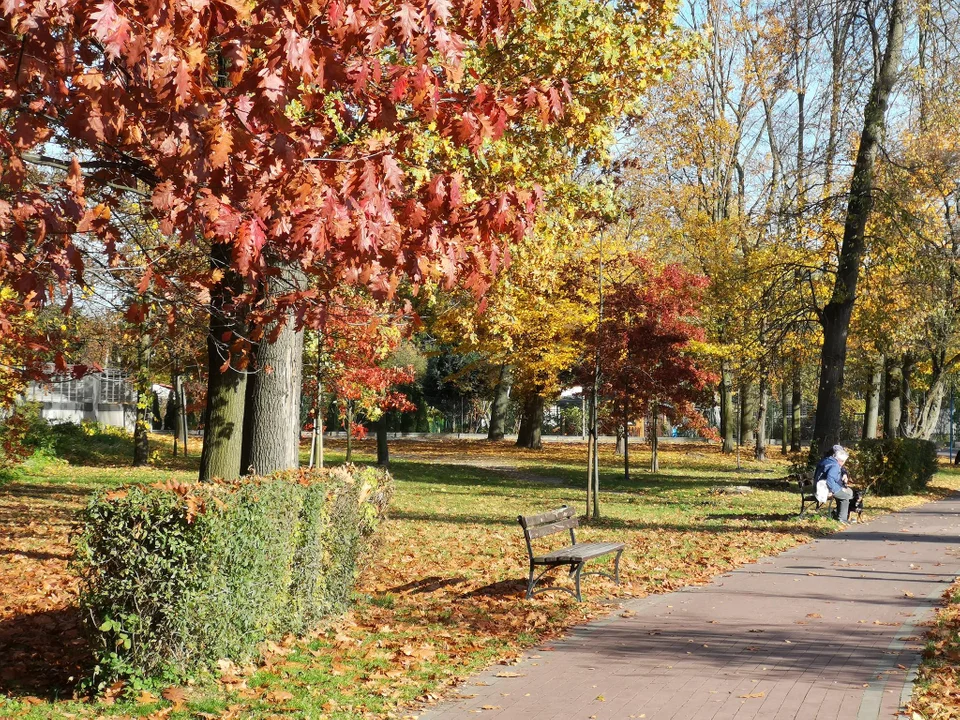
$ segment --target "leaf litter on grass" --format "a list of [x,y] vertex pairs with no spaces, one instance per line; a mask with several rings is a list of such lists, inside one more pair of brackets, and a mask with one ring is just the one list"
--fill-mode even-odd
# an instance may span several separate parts
[[[163,717],[267,718],[278,712],[340,719],[401,716],[403,707],[436,702],[443,690],[490,662],[509,664],[525,648],[561,635],[568,627],[617,608],[599,601],[606,597],[625,599],[701,583],[723,572],[833,530],[827,520],[796,521],[795,493],[763,489],[741,496],[713,494],[717,482],[743,482],[731,474],[732,461],[706,446],[662,449],[663,465],[672,469],[651,479],[641,473],[629,484],[612,481],[618,471],[612,448],[602,448],[603,482],[617,491],[602,494],[603,520],[582,526],[577,537],[583,541],[617,538],[629,546],[621,564],[622,586],[592,578],[583,585],[588,602],[578,604],[566,594],[545,594],[531,601],[523,600],[527,557],[515,516],[584,502],[581,488],[537,482],[528,475],[562,477],[582,462],[583,447],[561,445],[530,454],[499,444],[460,442],[397,443],[393,468],[399,488],[388,520],[383,526],[376,554],[359,579],[360,601],[354,610],[302,641],[291,637],[265,646],[261,665],[242,669],[225,662],[219,669],[219,683],[193,688],[179,702],[133,712],[139,693],[123,690],[110,712]],[[26,566],[11,568],[8,557],[0,559],[0,579],[36,586],[56,588],[43,606],[58,612],[72,608],[75,586],[66,565],[69,525],[90,489],[141,478],[117,468],[69,468],[76,485],[64,486],[53,478],[31,478],[21,488],[35,529],[17,519],[21,513],[3,513],[0,519],[24,537],[13,541]],[[7,702],[25,717],[89,716],[93,707],[78,703],[28,705],[25,692],[9,687],[15,699]],[[525,467],[523,478],[492,472],[483,467],[456,465],[463,455],[488,459],[495,466]],[[923,500],[917,498],[877,499],[872,511],[890,510]],[[32,604],[5,600],[4,609],[16,619],[30,612]],[[58,557],[42,560],[21,551],[39,546],[58,548]],[[785,460],[749,469],[748,473],[786,474]],[[152,470],[146,476],[188,480],[192,471]],[[373,448],[368,442],[357,444],[360,459]],[[41,666],[51,653],[34,658]],[[64,684],[63,673],[50,676]],[[60,692],[69,695],[69,682]]]

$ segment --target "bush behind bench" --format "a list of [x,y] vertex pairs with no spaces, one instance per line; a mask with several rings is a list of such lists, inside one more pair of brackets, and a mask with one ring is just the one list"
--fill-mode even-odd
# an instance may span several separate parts
[[81,579],[80,605],[95,643],[98,663],[94,679],[99,684],[121,676],[183,676],[225,657],[241,664],[255,657],[262,641],[308,632],[327,616],[342,611],[348,604],[358,566],[385,511],[394,486],[386,471],[348,467],[325,471],[303,471],[248,478],[232,483],[204,483],[133,486],[98,493],[86,508],[77,557]]
[[936,471],[938,462],[936,446],[932,441],[909,438],[861,440],[852,458],[853,462],[852,472],[856,485],[864,487],[873,483],[871,491],[878,495],[904,495],[924,490]]

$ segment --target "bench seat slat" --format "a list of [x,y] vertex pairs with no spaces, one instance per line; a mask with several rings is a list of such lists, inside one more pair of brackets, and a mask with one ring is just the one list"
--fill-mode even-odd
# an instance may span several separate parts
[[577,563],[581,561],[624,549],[626,544],[620,543],[577,543],[579,544],[552,551],[545,555],[532,558],[535,565]]
[[527,528],[525,531],[531,540],[541,538],[556,533],[573,528],[577,528],[579,524],[578,518],[572,517],[556,522],[550,524]]

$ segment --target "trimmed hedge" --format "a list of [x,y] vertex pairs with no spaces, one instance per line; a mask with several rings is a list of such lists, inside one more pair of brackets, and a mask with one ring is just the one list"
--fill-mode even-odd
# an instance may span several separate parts
[[872,492],[878,495],[904,495],[923,490],[936,472],[938,463],[936,444],[930,441],[908,438],[862,440],[853,455],[851,472],[857,485],[863,487],[870,485]]
[[225,658],[241,663],[256,657],[260,643],[292,633],[305,634],[326,617],[347,608],[360,559],[367,550],[392,494],[392,480],[385,471],[347,466],[329,471],[304,471],[243,479],[234,483],[175,484],[127,487],[98,493],[86,508],[83,528],[78,539],[78,560],[81,578],[80,604],[97,648],[98,663],[94,680],[100,684],[120,676],[185,675]]

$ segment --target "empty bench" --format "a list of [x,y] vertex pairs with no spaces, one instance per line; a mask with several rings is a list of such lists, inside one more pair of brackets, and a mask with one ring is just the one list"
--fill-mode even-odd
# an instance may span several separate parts
[[[620,543],[577,543],[575,529],[580,525],[573,509],[565,505],[558,509],[537,515],[525,516],[518,516],[518,521],[523,529],[529,556],[530,568],[526,597],[528,599],[541,592],[552,590],[560,590],[572,594],[578,601],[582,601],[580,583],[581,576],[594,574],[606,576],[619,584],[619,562],[626,544]],[[575,592],[568,588],[551,586],[533,590],[540,579],[554,567],[569,566],[569,574],[575,578]],[[571,545],[542,555],[535,555],[532,541],[569,530]],[[616,554],[613,574],[599,571],[581,572],[587,560],[614,553]],[[546,567],[537,575],[537,567]]]

